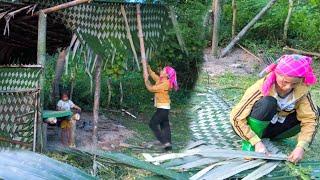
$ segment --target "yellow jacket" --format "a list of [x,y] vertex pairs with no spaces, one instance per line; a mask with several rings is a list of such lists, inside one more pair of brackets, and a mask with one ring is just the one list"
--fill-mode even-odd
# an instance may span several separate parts
[[164,78],[160,82],[160,78],[148,65],[148,72],[152,79],[156,82],[155,85],[151,85],[150,83],[146,83],[146,86],[149,91],[153,93],[155,93],[155,107],[160,108],[166,108],[170,109],[170,98],[169,94],[170,88],[169,80]]
[[[297,119],[301,122],[301,132],[299,133],[297,141],[298,141],[297,146],[302,147],[306,149],[312,141],[315,135],[319,120],[319,116],[318,112],[317,107],[312,101],[308,86],[301,83],[293,91],[293,96],[295,103],[295,110],[289,112],[282,111],[278,113],[285,117],[296,110],[297,115]],[[263,97],[261,89],[265,78],[259,80],[253,85],[247,89],[241,100],[232,110],[230,116],[230,120],[233,127],[237,134],[242,138],[249,141],[253,145],[260,141],[260,139],[251,129],[247,124],[247,118],[251,112],[252,108],[256,101]],[[274,84],[270,91],[269,96],[275,97],[277,93],[276,94]]]

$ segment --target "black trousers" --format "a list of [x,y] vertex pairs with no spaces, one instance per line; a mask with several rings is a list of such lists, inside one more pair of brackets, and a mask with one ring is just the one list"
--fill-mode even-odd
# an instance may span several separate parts
[[[265,96],[259,100],[255,103],[251,112],[250,117],[254,118],[261,121],[271,121],[274,116],[277,112],[277,100],[273,97],[269,96]],[[287,131],[293,128],[298,125],[300,125],[300,121],[298,121],[296,112],[294,112],[288,115],[283,123],[277,122],[274,124],[270,123],[263,133],[262,138],[268,138],[272,139],[276,137],[282,133]]]
[[171,143],[171,132],[169,120],[169,110],[167,109],[163,109],[157,108],[157,110],[150,121],[149,126],[158,140],[163,144],[167,143]]

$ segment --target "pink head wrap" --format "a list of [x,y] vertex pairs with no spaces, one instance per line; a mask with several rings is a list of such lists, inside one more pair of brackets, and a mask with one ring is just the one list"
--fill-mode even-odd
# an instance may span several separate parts
[[304,78],[304,83],[307,85],[312,85],[316,83],[317,79],[315,75],[311,66],[312,62],[312,58],[311,57],[295,54],[291,54],[293,55],[284,55],[279,58],[275,63],[273,63],[266,67],[263,73],[269,73],[262,87],[262,92],[264,96],[268,95],[271,87],[276,81],[276,73],[279,74],[294,77]]
[[168,76],[168,79],[170,84],[170,88],[173,88],[177,91],[179,89],[177,81],[176,71],[174,70],[175,69],[169,66],[166,66],[164,69]]

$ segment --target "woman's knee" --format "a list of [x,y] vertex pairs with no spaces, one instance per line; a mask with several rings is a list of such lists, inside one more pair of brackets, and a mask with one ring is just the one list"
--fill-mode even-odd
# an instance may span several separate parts
[[277,112],[277,101],[274,97],[270,96],[265,96],[256,102],[253,107],[251,112],[250,117],[252,117],[256,119],[265,121],[266,120],[271,120],[273,117]]

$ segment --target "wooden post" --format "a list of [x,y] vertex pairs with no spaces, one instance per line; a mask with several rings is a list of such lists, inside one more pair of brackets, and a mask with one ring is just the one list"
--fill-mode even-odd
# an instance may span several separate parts
[[278,0],[270,0],[268,4],[250,21],[237,35],[237,36],[233,38],[233,39],[223,50],[221,54],[221,57],[224,57],[234,46],[247,32],[266,12],[268,9],[272,7],[272,5]]
[[35,141],[37,142],[37,148],[40,153],[44,150],[45,146],[42,134],[43,131],[42,126],[43,121],[42,120],[43,104],[44,98],[44,94],[43,90],[45,74],[44,70],[46,58],[46,40],[47,20],[47,15],[42,12],[39,13],[38,28],[38,34],[37,55],[37,64],[42,66],[42,68],[40,80],[40,95],[38,99],[39,104],[38,105],[38,110],[37,127],[37,133]]
[[235,36],[236,30],[236,23],[237,11],[237,7],[236,0],[232,0],[232,8],[233,12],[232,27],[232,38],[236,37]]
[[97,60],[95,68],[95,89],[94,96],[93,113],[93,133],[92,138],[94,147],[96,146],[98,142],[97,135],[98,124],[99,114],[100,101],[101,83],[101,60],[100,55],[97,59]]
[[[94,96],[93,115],[93,131],[92,138],[93,144],[92,148],[94,149],[97,147],[98,141],[98,136],[97,138],[98,130],[99,111],[100,106],[100,102],[101,84],[101,63],[101,59],[99,55],[97,58],[97,60],[95,66],[95,89]],[[93,175],[96,176],[97,174],[97,170],[96,155],[94,155],[93,158]]]
[[214,18],[213,28],[212,45],[212,53],[214,57],[217,57],[218,55],[218,48],[219,34],[220,18],[220,0],[214,0],[213,8]]
[[293,0],[289,0],[288,14],[286,20],[284,24],[283,40],[283,41],[286,45],[287,40],[287,36],[289,24],[292,12],[293,6]]
[[137,15],[137,21],[138,35],[140,43],[141,60],[144,75],[148,74],[147,69],[147,62],[145,48],[143,36],[142,24],[141,17],[141,13],[140,4],[138,4],[136,5]]
[[126,12],[124,6],[125,5],[121,5],[121,12],[124,19],[127,33],[127,37],[129,41],[134,57],[135,60],[139,71],[140,71],[140,65],[138,59],[138,58],[135,47],[133,41],[132,36],[130,31],[130,27],[128,22]]
[[169,6],[169,11],[171,20],[176,34],[177,39],[181,49],[188,55],[189,54],[185,45],[185,43],[180,30],[179,25],[177,20],[175,11],[173,6]]

